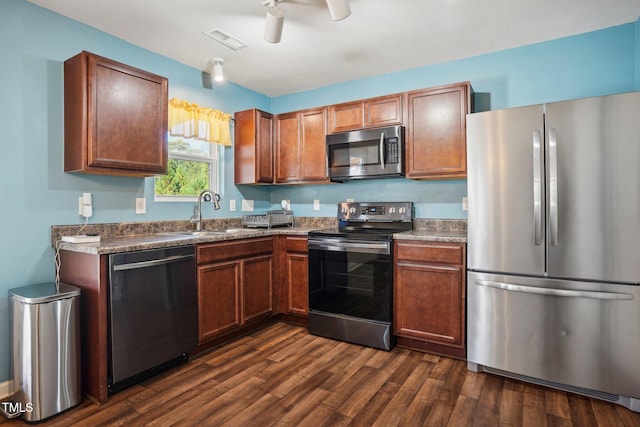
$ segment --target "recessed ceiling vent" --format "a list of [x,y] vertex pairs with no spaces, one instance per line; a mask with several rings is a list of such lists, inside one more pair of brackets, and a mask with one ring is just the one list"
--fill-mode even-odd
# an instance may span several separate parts
[[235,51],[248,46],[246,43],[224,31],[219,29],[212,29],[214,30],[205,31],[202,33],[212,38],[222,44]]

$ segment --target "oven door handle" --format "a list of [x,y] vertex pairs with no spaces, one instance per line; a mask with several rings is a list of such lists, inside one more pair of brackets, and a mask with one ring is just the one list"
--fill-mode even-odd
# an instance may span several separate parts
[[329,241],[331,242],[323,241],[312,241],[310,240],[308,244],[308,249],[315,250],[341,252],[369,253],[380,254],[390,254],[390,244],[385,242],[379,243],[357,243],[349,242]]

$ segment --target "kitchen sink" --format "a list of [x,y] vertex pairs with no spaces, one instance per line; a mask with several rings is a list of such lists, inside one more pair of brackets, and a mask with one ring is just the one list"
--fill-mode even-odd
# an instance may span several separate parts
[[227,229],[198,230],[171,231],[156,233],[160,235],[181,236],[200,236],[223,235],[232,234],[245,232],[246,230],[239,228],[231,228]]

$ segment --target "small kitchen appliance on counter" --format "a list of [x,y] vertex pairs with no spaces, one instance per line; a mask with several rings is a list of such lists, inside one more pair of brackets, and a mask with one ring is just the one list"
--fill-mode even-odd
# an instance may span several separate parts
[[242,227],[269,228],[276,226],[294,226],[293,210],[271,210],[261,214],[242,215]]
[[313,231],[309,233],[308,246],[309,278],[309,332],[317,335],[386,350],[390,350],[396,344],[392,332],[393,256],[393,233],[411,230],[413,226],[413,202],[360,202],[360,203],[339,203],[337,216],[339,223],[338,228]]

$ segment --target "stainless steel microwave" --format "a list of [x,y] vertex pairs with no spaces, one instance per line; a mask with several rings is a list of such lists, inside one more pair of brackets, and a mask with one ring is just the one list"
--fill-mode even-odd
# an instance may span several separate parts
[[404,177],[404,127],[400,126],[382,128],[361,130],[333,134],[326,137],[328,174],[331,181],[341,182],[346,180],[380,178]]

